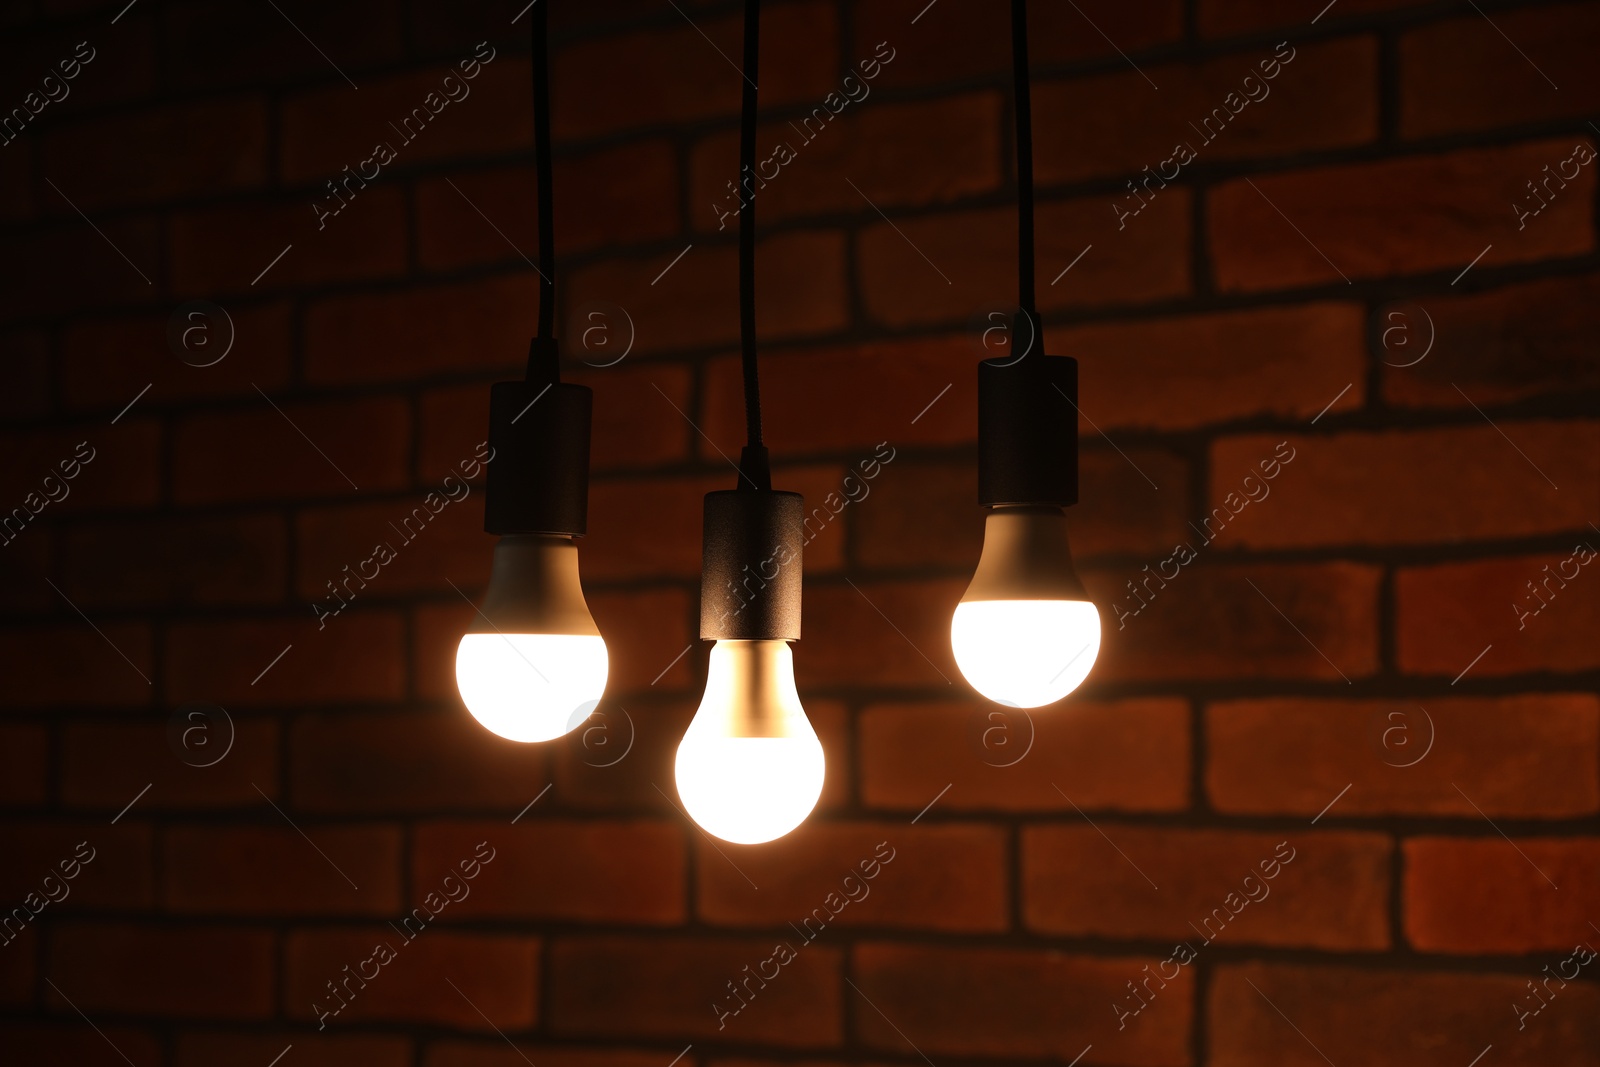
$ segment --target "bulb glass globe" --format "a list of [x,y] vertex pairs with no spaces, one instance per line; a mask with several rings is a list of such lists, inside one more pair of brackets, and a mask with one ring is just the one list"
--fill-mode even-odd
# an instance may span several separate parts
[[464,704],[481,725],[505,739],[524,742],[546,741],[567,733],[587,719],[603,694],[608,674],[608,652],[583,598],[577,567],[577,550],[570,537],[520,536],[503,537],[496,547],[489,589],[468,633],[461,638],[456,657],[456,680]]
[[1101,628],[1097,610],[1091,602],[1063,600],[998,600],[960,602],[952,619],[952,645],[957,663],[968,682],[989,700],[1020,708],[1034,708],[1058,701],[1080,685],[1092,668],[1100,646]]
[[1018,708],[1040,707],[1062,699],[1085,680],[1096,660],[1101,640],[1101,622],[1095,605],[1089,601],[1072,564],[1064,514],[1059,507],[994,507],[986,518],[984,545],[974,579],[955,610],[951,625],[952,650],[961,672],[975,689],[990,700]]
[[816,805],[825,778],[824,750],[800,703],[794,680],[792,651],[784,640],[723,640],[712,647],[705,695],[677,751],[675,765],[676,784],[687,813],[709,834],[737,844],[755,844],[777,839],[798,826]]

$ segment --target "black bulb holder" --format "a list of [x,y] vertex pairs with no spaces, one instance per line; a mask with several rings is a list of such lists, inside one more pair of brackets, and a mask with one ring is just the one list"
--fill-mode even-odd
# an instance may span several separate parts
[[802,558],[804,542],[804,499],[799,493],[742,487],[738,489],[712,492],[704,497],[701,611],[701,639],[706,640],[798,640],[801,635]]
[[487,472],[485,496],[485,531],[498,536],[539,534],[579,537],[586,533],[592,392],[588,387],[558,381],[558,344],[552,339],[535,339],[530,346],[528,380],[496,383],[492,386],[489,437],[491,456]]
[[1028,354],[1020,358],[982,361],[978,370],[979,500],[983,506],[1070,506],[1078,501],[1078,363],[1071,357]]

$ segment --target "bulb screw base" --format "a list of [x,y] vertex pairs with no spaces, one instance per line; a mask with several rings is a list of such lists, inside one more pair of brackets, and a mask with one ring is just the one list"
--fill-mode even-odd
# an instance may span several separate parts
[[1017,359],[984,361],[979,364],[979,500],[983,506],[1070,506],[1078,501],[1077,361],[1069,357],[1030,354]]
[[798,493],[743,488],[707,493],[704,504],[701,616],[702,640],[799,640],[801,633],[802,558],[804,541],[804,498]]

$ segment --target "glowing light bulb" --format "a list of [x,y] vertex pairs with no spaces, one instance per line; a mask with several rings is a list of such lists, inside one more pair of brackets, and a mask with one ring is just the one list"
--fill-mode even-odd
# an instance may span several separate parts
[[1101,641],[1100,618],[1073,569],[1064,513],[1057,507],[994,507],[986,517],[984,543],[977,570],[951,621],[952,650],[963,675],[979,693],[994,701],[1023,709],[1057,702],[1081,684],[1093,667]]
[[585,602],[579,580],[577,548],[570,536],[517,535],[502,537],[495,547],[490,583],[482,605],[456,651],[456,679],[463,702],[474,717],[488,730],[511,741],[533,742],[549,740],[569,732],[587,719],[603,694],[608,674],[608,652]]
[[779,838],[799,825],[816,805],[825,778],[825,760],[822,746],[800,703],[795,684],[792,651],[783,640],[719,640],[711,650],[706,689],[701,703],[676,752],[675,774],[678,791],[687,812],[706,832],[733,843],[754,844]]

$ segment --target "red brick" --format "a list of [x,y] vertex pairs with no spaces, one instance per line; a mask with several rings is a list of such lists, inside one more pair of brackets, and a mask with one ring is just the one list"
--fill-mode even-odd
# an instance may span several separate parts
[[365,491],[401,488],[408,482],[409,417],[406,405],[399,399],[379,398],[297,404],[273,398],[242,410],[193,416],[180,423],[175,431],[173,469],[176,496],[181,503],[197,503],[343,494],[349,492],[352,480]]
[[213,518],[111,520],[71,525],[60,539],[60,571],[63,589],[81,606],[145,606],[175,604],[220,604],[271,603],[280,600],[288,584],[286,531],[282,520],[272,514],[243,515]]
[[[64,912],[113,909],[122,911],[148,908],[155,901],[152,835],[147,827],[131,823],[111,827],[100,822],[51,822],[10,822],[0,826],[0,847],[7,857],[7,867],[0,875],[0,900],[6,901],[5,917],[9,919],[29,894],[45,899],[51,892],[67,895],[46,901],[36,922],[50,922]],[[5,928],[7,938],[16,934],[15,926]]]
[[[458,63],[474,56],[468,49],[452,60],[429,69],[364,80],[359,93],[340,81],[288,99],[280,105],[281,147],[277,168],[286,182],[321,184],[340,177],[345,166],[355,174],[363,161],[374,159],[375,145],[388,145],[396,157],[380,169],[385,176],[429,161],[462,159],[525,149],[532,141],[532,110],[528,101],[529,70],[527,61],[498,51],[472,80],[462,80]],[[447,102],[419,131],[414,119],[405,136],[399,127],[417,108],[428,114],[424,101],[430,93]],[[467,96],[458,100],[446,99],[445,78],[466,87]]]
[[[1015,305],[1016,227],[1014,210],[1009,207],[920,217],[889,215],[892,222],[870,225],[857,240],[862,305],[874,321],[893,328],[969,317],[973,308]],[[1174,188],[1152,202],[1145,214],[1118,233],[1110,197],[1041,203],[1037,211],[1037,263],[1040,276],[1053,279],[1090,245],[1094,246],[1058,285],[1044,284],[1039,289],[1039,306],[1045,312],[1071,307],[1125,305],[1184,295],[1189,291],[1189,192]]]
[[[100,232],[75,216],[50,229],[13,232],[0,240],[0,321],[38,318],[91,308],[99,310],[149,302],[155,295],[154,280],[160,260],[160,230],[155,220],[142,217],[126,217],[97,221]],[[62,187],[76,200],[76,186]]]
[[[370,503],[303,510],[296,521],[296,594],[308,601],[315,601],[337,610],[340,600],[391,600],[403,594],[427,590],[450,591],[450,584],[476,584],[488,576],[495,538],[483,532],[483,493],[463,484],[459,470],[451,483],[433,482],[426,492]],[[387,563],[378,564],[379,549],[386,546],[393,555]],[[377,576],[363,581],[370,560]],[[461,458],[471,460],[475,451],[466,451]]]
[[163,834],[162,859],[164,910],[181,914],[254,916],[269,915],[390,915],[400,909],[401,834],[397,828],[366,826],[283,826],[172,827]]
[[[24,106],[24,97],[30,92],[39,93],[45,75],[53,75],[67,86],[68,96],[48,103],[28,127],[22,141],[7,143],[5,155],[54,128],[87,113],[106,110],[107,105],[127,105],[150,98],[157,83],[151,15],[134,10],[118,22],[115,30],[89,34],[84,23],[49,18],[45,11],[9,30],[0,47],[0,67],[5,73],[0,95],[7,99],[7,116],[12,107]],[[63,77],[80,50],[80,42],[91,47],[82,51],[91,58],[86,63],[79,60],[74,77]]]
[[8,610],[50,611],[60,604],[60,596],[44,578],[54,571],[54,538],[48,529],[42,529],[32,535],[4,543],[5,552],[0,552],[0,605]]
[[1456,954],[1527,954],[1535,951],[1570,949],[1574,941],[1593,941],[1590,919],[1600,907],[1600,843],[1591,838],[1523,838],[1514,841],[1488,835],[1479,839],[1424,837],[1405,842],[1406,880],[1404,894],[1405,930],[1410,943],[1420,950]]
[[[30,1007],[34,1004],[35,989],[38,984],[37,971],[39,936],[37,927],[29,926],[12,942],[7,943],[5,952],[0,952],[0,1004]],[[0,1023],[0,1040],[7,1041],[7,1048],[14,1047],[7,1027]]]
[[[905,87],[966,80],[971,77],[1010,71],[1009,20],[989,7],[976,4],[944,4],[919,17],[927,0],[862,0],[852,12],[854,50],[845,54],[854,61],[868,58],[877,42],[885,40],[896,49],[893,61],[882,69],[880,86]],[[1030,58],[1039,66],[1093,58],[1119,58],[1118,47],[1130,54],[1183,37],[1183,5],[1175,0],[1154,0],[1134,6],[1103,0],[1084,0],[1076,7],[1050,4],[1036,5],[1029,12]]]
[[590,608],[607,643],[611,669],[606,692],[614,699],[627,694],[656,689],[668,691],[682,687],[689,674],[689,655],[679,659],[680,653],[698,638],[698,597],[678,589],[662,589],[646,592],[599,593],[588,597]]
[[[73,176],[72,184],[61,186],[77,207],[87,213],[103,207],[138,204],[261,187],[267,178],[269,124],[265,102],[254,98],[210,99],[83,121],[51,131],[43,140],[40,165],[48,174]],[[74,214],[72,206],[57,198],[49,207],[58,214]]]
[[[1198,25],[1204,37],[1215,37],[1237,35],[1253,31],[1284,27],[1298,30],[1308,26],[1324,12],[1317,0],[1295,0],[1287,4],[1279,0],[1202,0],[1199,6]],[[1393,9],[1418,6],[1421,0],[1344,0],[1325,14],[1329,23]]]
[[[958,335],[909,341],[889,340],[761,354],[761,369],[764,440],[771,451],[784,456],[850,450],[866,461],[882,441],[894,446],[964,443],[976,440],[976,363],[981,356],[979,346]],[[742,378],[737,357],[712,360],[704,373],[701,427],[725,452],[743,438]],[[697,446],[703,454],[715,455],[696,434]],[[947,394],[939,396],[944,383],[952,386]]]
[[[196,89],[325,81],[349,89],[332,66],[358,74],[364,69],[402,58],[402,24],[394,17],[392,7],[378,0],[363,0],[347,5],[293,9],[293,21],[268,7],[230,11],[202,2],[183,2],[164,10],[162,20],[166,54],[186,56],[185,61],[163,71],[174,87]],[[215,44],[220,40],[232,40],[234,46],[223,50]],[[308,47],[307,40],[318,42],[316,48]]]
[[[765,125],[757,136],[758,177],[765,179],[777,165],[776,177],[758,186],[757,217],[764,223],[801,216],[860,212],[865,198],[881,208],[948,203],[998,190],[1001,184],[1001,100],[997,93],[987,92],[948,97],[929,102],[883,103],[871,100],[871,82],[865,83],[869,96],[846,106],[836,117],[819,100],[795,120]],[[696,145],[690,160],[690,209],[696,230],[736,233],[740,198],[728,187],[739,175],[737,132],[730,131],[707,137]],[[780,165],[774,154],[787,145],[789,162]]]
[[153,695],[149,679],[153,657],[152,636],[148,625],[131,623],[103,623],[96,630],[78,620],[60,625],[38,625],[6,631],[0,643],[0,668],[8,682],[0,693],[0,707],[96,705],[102,707],[138,707],[146,705]]
[[[800,944],[792,933],[776,938],[735,940],[637,939],[618,937],[570,938],[555,942],[550,952],[550,1030],[561,1037],[601,1037],[607,1040],[664,1038],[730,1039],[788,1048],[810,1048],[836,1046],[842,1037],[841,955],[838,949]],[[775,940],[788,944],[794,956],[763,989],[752,979],[748,1005],[735,1016],[730,1011],[739,1004],[726,984],[743,979],[746,965],[756,975],[762,961],[775,960]],[[716,1004],[721,1002],[728,1012],[719,1028]],[[626,1012],[615,1011],[616,1005],[628,1005]]]
[[[1353,544],[1418,544],[1523,537],[1582,528],[1591,511],[1585,505],[1600,493],[1600,422],[1498,420],[1494,423],[1417,431],[1353,432],[1329,436],[1267,435],[1224,438],[1212,444],[1208,501],[1220,529],[1216,540],[1225,545],[1266,548]],[[1271,482],[1261,480],[1259,462],[1270,460],[1285,441],[1294,457]],[[1250,475],[1267,495],[1255,501],[1243,480]],[[1460,475],[1464,466],[1472,472],[1472,490],[1463,492]],[[1569,488],[1562,494],[1538,472]],[[1232,521],[1234,503],[1241,508]]]
[[35,214],[35,198],[32,188],[33,161],[32,157],[33,151],[31,143],[12,141],[4,146],[9,150],[0,154],[0,220],[12,222],[28,219]]
[[696,851],[698,917],[712,925],[780,928],[785,923],[800,923],[799,936],[829,940],[826,927],[895,927],[943,931],[996,932],[1009,927],[1008,847],[1001,829],[972,823],[907,827],[899,823],[827,823],[811,821],[784,838],[782,848],[713,845],[702,837]]
[[856,1027],[861,1040],[875,1049],[901,1054],[908,1042],[927,1055],[1071,1059],[1091,1044],[1103,1047],[1102,1062],[1147,1067],[1176,1067],[1188,1064],[1193,1012],[1192,975],[1184,974],[1161,993],[1148,1017],[1138,1019],[1118,1034],[1113,1005],[1128,997],[1123,984],[1141,977],[1141,968],[1159,959],[1123,957],[1074,957],[1055,951],[864,944],[855,949],[855,973],[862,997],[878,1010],[855,1004]]
[[548,780],[544,746],[507,744],[482,728],[463,708],[438,713],[398,714],[390,712],[300,716],[290,736],[291,792],[295,809],[314,812],[383,814],[495,809],[515,814],[537,795]]
[[[154,504],[159,496],[161,428],[153,422],[131,419],[110,429],[97,425],[77,425],[70,428],[11,433],[0,437],[0,448],[7,457],[6,470],[0,473],[0,499],[5,501],[7,519],[19,508],[25,508],[28,494],[47,497],[46,477],[65,484],[67,496],[45,504],[36,520],[53,518],[59,514],[97,509],[126,508]],[[75,467],[62,465],[76,462],[76,477],[64,480],[62,476]]]
[[[548,1067],[660,1067],[658,1054],[651,1052],[629,1052],[567,1046],[510,1044],[497,1038],[486,1042],[436,1041],[429,1046],[426,1067],[523,1067],[529,1061]],[[698,1057],[690,1055],[683,1061],[693,1067],[699,1062]]]
[[1382,834],[1174,830],[1101,822],[1097,828],[1080,821],[1069,825],[1028,827],[1022,835],[1023,913],[1029,928],[1048,934],[1148,940],[1179,939],[1198,953],[1213,941],[1341,950],[1380,950],[1389,947],[1388,892],[1391,844]]
[[[1600,388],[1600,367],[1591,357],[1589,339],[1600,326],[1600,275],[1542,280],[1462,297],[1430,297],[1425,306],[1410,302],[1389,305],[1379,314],[1384,344],[1384,397],[1392,404],[1415,407],[1469,408],[1468,398],[1480,405],[1512,402],[1542,395],[1568,395],[1577,390]],[[1429,339],[1434,343],[1430,355],[1449,353],[1449,359],[1424,358]]]
[[102,811],[112,815],[122,810],[136,795],[141,797],[127,818],[138,818],[141,811],[238,807],[259,808],[263,790],[271,797],[277,795],[279,729],[273,720],[230,715],[233,739],[224,757],[208,767],[195,767],[182,763],[168,736],[168,721],[175,719],[190,728],[204,724],[204,733],[190,735],[195,758],[210,759],[216,750],[203,750],[199,743],[227,745],[227,727],[210,719],[190,720],[179,715],[182,705],[175,705],[172,713],[161,720],[136,723],[85,722],[69,724],[62,730],[60,799],[68,807]]
[[[67,326],[62,339],[63,395],[70,408],[117,413],[148,385],[152,388],[139,404],[254,393],[253,385],[270,392],[283,388],[290,376],[291,308],[285,302],[225,308],[233,327],[234,345],[220,361],[204,368],[184,364],[170,346],[167,334],[173,315],[146,315],[93,320]],[[225,344],[225,325],[207,318],[179,320],[202,331],[189,336],[195,342]],[[198,348],[189,358],[201,361],[215,358],[220,349]]]
[[1071,355],[1079,360],[1080,435],[1118,428],[1177,430],[1262,417],[1311,419],[1338,397],[1332,412],[1356,409],[1363,404],[1366,352],[1364,316],[1361,307],[1350,303],[1316,302],[1289,308],[1272,308],[1089,325],[1046,332],[1046,350]]
[[[732,467],[724,473],[690,479],[607,481],[592,483],[589,500],[589,534],[582,544],[582,569],[591,580],[665,576],[697,578],[701,569],[703,502],[705,493],[736,488],[738,476]],[[842,475],[837,467],[780,468],[774,475],[774,487],[803,494],[808,508],[829,510],[824,502],[829,492],[840,493]],[[815,537],[805,548],[803,567],[809,575],[836,569],[842,561],[844,537],[838,521],[822,525],[820,521],[807,528]],[[739,438],[730,431],[723,449],[731,455],[737,451]],[[647,524],[637,520],[644,515],[652,517]]]
[[209,1067],[221,1063],[268,1063],[292,1044],[296,1067],[341,1067],[355,1062],[367,1067],[409,1067],[414,1062],[409,1039],[397,1036],[316,1034],[286,1028],[273,1034],[183,1033],[178,1036],[174,1063],[179,1067]]
[[1563,139],[1262,176],[1253,189],[1245,179],[1224,183],[1211,194],[1208,226],[1217,287],[1225,292],[1256,291],[1435,272],[1457,273],[1482,253],[1476,269],[1586,253],[1593,249],[1594,168],[1585,168],[1569,188],[1520,233],[1511,205],[1527,195],[1522,185],[1572,152],[1572,139]]
[[[603,366],[616,356],[614,352],[599,346],[598,334],[593,349],[584,350],[580,330],[567,349],[597,368],[564,374],[564,379],[594,389],[590,463],[593,471],[663,465],[686,458],[692,447],[690,439],[700,440],[696,431],[680,414],[690,409],[691,375],[689,368],[654,362],[639,366]],[[672,402],[661,404],[662,393]]]
[[[272,1014],[277,970],[273,933],[225,926],[163,925],[159,928],[119,924],[78,922],[55,927],[49,948],[48,973],[79,1010],[90,1013],[98,1011],[163,1018],[264,1020]],[[54,1010],[70,1011],[61,995],[52,991],[47,998]]]
[[[379,1021],[442,1026],[469,1031],[520,1031],[538,1022],[540,942],[537,938],[456,934],[426,927],[409,941],[390,924],[367,927],[301,931],[289,934],[285,952],[287,1014],[293,1019],[307,1021],[318,1019],[317,1005],[329,1012],[332,1025],[348,1025]],[[340,1003],[326,987],[329,982],[349,982],[354,993],[344,993],[347,1006],[336,1015],[330,1014]],[[362,987],[354,976],[368,959],[381,969]],[[378,945],[387,945],[394,958],[380,965],[373,954]]]
[[619,924],[680,925],[687,916],[685,829],[658,821],[603,822],[543,819],[537,809],[515,827],[504,822],[428,822],[417,829],[412,856],[412,905],[425,904],[425,894],[449,892],[440,886],[448,875],[462,883],[461,862],[472,860],[479,843],[488,842],[494,859],[479,866],[477,878],[466,880],[468,897],[448,904],[443,921],[491,918]]
[[21,419],[48,414],[51,408],[51,348],[48,335],[42,331],[18,331],[0,336],[0,351],[4,351],[4,359],[0,363],[0,416]]
[[0,805],[20,808],[41,806],[46,798],[49,739],[44,726],[20,724],[2,724],[0,728]]
[[[983,537],[983,515],[977,503],[977,466],[975,462],[937,463],[899,457],[872,482],[864,482],[867,494],[857,502],[863,505],[854,515],[856,559],[866,567],[898,568],[925,565],[961,567],[976,565]],[[1081,551],[1081,542],[1074,536],[1074,548]]]
[[[555,57],[551,83],[558,87],[552,103],[553,130],[557,139],[592,138],[625,129],[648,128],[738,113],[742,77],[732,57],[740,55],[741,19],[732,17],[690,19],[690,25],[666,24],[628,35],[592,36],[563,48]],[[832,5],[812,2],[773,4],[762,15],[761,106],[817,102],[840,85],[836,71],[839,32]]]
[[[680,681],[675,685],[664,679],[653,688],[670,692],[607,700],[585,724],[552,749],[556,792],[563,808],[634,813],[643,810],[665,813],[677,810],[673,785],[676,750],[698,705],[700,693],[683,691],[689,679],[700,675],[697,666],[709,645],[696,640],[674,669]],[[807,714],[815,717],[817,709],[808,703]]]
[[461,284],[332,298],[311,304],[306,313],[305,361],[308,380],[321,384],[408,380],[491,368],[521,377],[529,340],[536,331],[537,275],[528,271]]
[[[1337,562],[1324,564],[1185,566],[1164,590],[1151,581],[1144,608],[1125,583],[1146,580],[1145,571],[1089,572],[1084,576],[1092,598],[1099,606],[1104,637],[1091,681],[1170,679],[1277,678],[1344,682],[1378,671],[1378,569],[1369,566]],[[1150,575],[1159,569],[1152,560]]]
[[[1199,163],[1313,151],[1369,143],[1377,136],[1377,46],[1371,37],[1347,37],[1325,43],[1301,45],[1270,79],[1263,79],[1260,63],[1282,64],[1267,46],[1204,61],[1145,66],[1142,72],[1124,67],[1106,75],[1040,85],[1034,92],[1036,129],[1071,129],[1072,136],[1041,140],[1035,174],[1041,183],[1062,183],[1107,175],[1139,183],[1143,167],[1155,176],[1179,145],[1187,145]],[[1128,211],[1139,207],[1133,192],[1114,194]],[[1230,95],[1244,102],[1236,118],[1223,100]],[[1268,94],[1260,99],[1248,98],[1247,80]],[[1147,77],[1162,88],[1153,91]],[[1214,112],[1224,116],[1220,128]]]
[[1461,18],[1425,25],[1406,34],[1400,41],[1400,129],[1404,136],[1413,138],[1559,119],[1584,119],[1600,107],[1600,90],[1590,76],[1591,53],[1583,45],[1600,31],[1600,13],[1587,4],[1574,3],[1525,11],[1505,10],[1489,15],[1476,12]]
[[175,215],[169,224],[172,287],[180,293],[214,294],[268,291],[346,281],[395,277],[405,273],[407,253],[406,207],[402,190],[382,187],[356,191],[347,209],[322,218],[312,205],[334,200],[320,187],[296,203],[246,203],[194,210]]
[[1523,974],[1457,974],[1414,970],[1366,971],[1352,967],[1249,963],[1224,965],[1214,974],[1208,998],[1208,1062],[1255,1067],[1324,1067],[1331,1061],[1342,1067],[1382,1067],[1387,1064],[1430,1062],[1469,1063],[1489,1044],[1518,1064],[1582,1063],[1600,1039],[1600,994],[1578,985],[1563,991],[1565,1002],[1522,1032],[1514,1031],[1512,1005],[1528,995]]
[[[948,686],[964,686],[950,650],[949,621],[967,581],[858,581],[853,584],[812,586],[805,591],[805,620],[801,642],[795,646],[795,667],[801,689],[845,685],[860,688],[913,686],[946,691]],[[953,698],[964,694],[965,689],[948,689]]]
[[[739,336],[737,254],[733,243],[693,247],[675,264],[676,250],[647,258],[608,259],[572,272],[566,298],[568,308],[580,307],[589,301],[604,301],[624,308],[631,320],[638,340],[633,351],[641,357],[677,350],[736,342]],[[829,333],[844,328],[849,320],[849,298],[845,278],[846,246],[837,232],[809,229],[768,238],[757,245],[756,332],[762,340]]]
[[169,628],[165,645],[165,666],[169,699],[232,702],[243,705],[399,699],[403,688],[402,621],[394,615],[357,611],[332,619],[321,633],[307,611],[304,621],[219,621],[175,624]]
[[[1207,793],[1216,809],[1235,814],[1317,814],[1348,785],[1330,815],[1406,814],[1472,816],[1478,812],[1513,818],[1556,818],[1593,814],[1600,802],[1600,700],[1586,693],[1481,698],[1352,701],[1348,700],[1265,699],[1219,702],[1207,707]],[[1451,783],[1459,783],[1472,795],[1470,803]]]
[[[1565,561],[1574,559],[1574,552],[1401,569],[1395,579],[1397,665],[1406,673],[1457,678],[1470,667],[1469,679],[1543,671],[1582,671],[1600,667],[1600,648],[1592,638],[1600,626],[1600,598],[1586,587],[1593,578],[1580,568],[1577,578],[1562,589],[1557,571]],[[1573,541],[1600,549],[1600,541],[1587,532]],[[1529,582],[1540,583],[1538,597],[1528,589]]]
[[[555,233],[557,258],[605,245],[652,242],[681,232],[676,150],[668,140],[650,140],[558,159],[552,184],[562,208]],[[428,269],[448,269],[471,263],[536,261],[537,233],[535,217],[537,181],[532,167],[510,167],[421,182],[416,189],[419,262]]]
[[62,1003],[63,1023],[10,1020],[0,1025],[0,1042],[18,1061],[41,1067],[115,1067],[126,1063],[125,1056],[138,1064],[161,1063],[162,1045],[156,1033],[123,1026],[100,1024],[100,1031],[80,1023],[69,1007]]
[[860,767],[862,804],[872,808],[918,813],[949,784],[927,815],[931,819],[945,811],[1072,811],[1073,802],[1085,810],[1178,811],[1188,807],[1190,792],[1189,710],[1181,699],[1149,698],[1096,704],[1078,699],[1058,708],[1009,713],[989,704],[886,704],[869,706],[860,719]]

